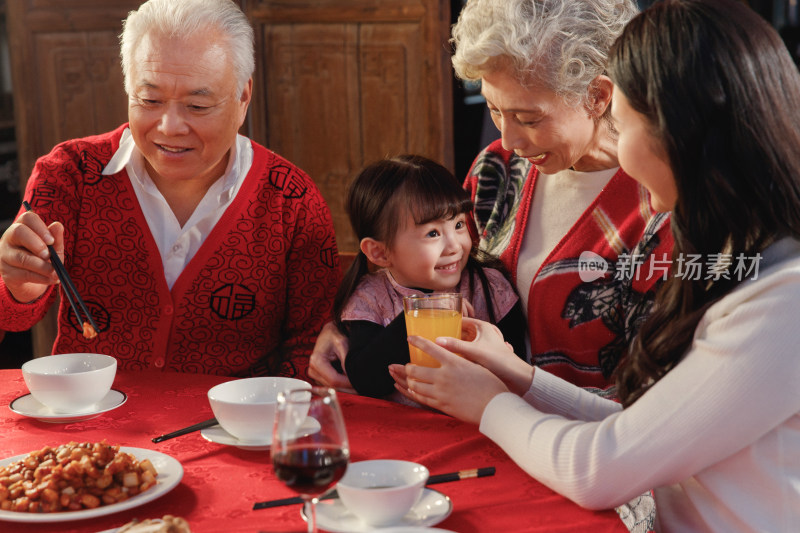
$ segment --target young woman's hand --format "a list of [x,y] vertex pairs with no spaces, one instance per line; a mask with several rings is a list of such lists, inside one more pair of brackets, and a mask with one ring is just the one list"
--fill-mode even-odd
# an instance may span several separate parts
[[318,337],[311,355],[309,365],[309,376],[321,385],[335,388],[340,391],[352,393],[356,392],[346,375],[338,372],[331,363],[338,359],[343,369],[349,346],[347,338],[338,330],[333,322],[328,322],[322,329]]
[[475,316],[475,311],[473,305],[466,299],[462,299],[462,317],[470,317]]
[[390,371],[395,379],[397,390],[413,400],[468,422],[479,424],[486,405],[498,394],[509,391],[504,383],[487,369],[447,350],[422,337],[410,336],[408,341],[441,362],[441,368],[430,368],[412,364],[404,365],[405,375],[404,379],[396,367],[401,365],[390,365]]
[[515,354],[510,344],[505,341],[499,329],[495,325],[476,319],[464,318],[462,322],[462,340],[446,337],[437,339],[437,344],[442,347],[482,366],[490,371],[498,377],[505,383],[509,390],[519,395],[523,395],[530,387],[533,377],[533,367]]

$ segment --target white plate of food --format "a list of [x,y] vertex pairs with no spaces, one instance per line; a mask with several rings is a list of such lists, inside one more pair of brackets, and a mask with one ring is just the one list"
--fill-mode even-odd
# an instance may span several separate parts
[[97,533],[105,533],[140,532],[153,532],[168,531],[172,533],[181,533],[185,532],[190,533],[190,526],[186,520],[182,518],[169,515],[165,515],[163,518],[147,519],[135,519],[119,527],[102,531]]
[[[123,501],[90,509],[60,512],[20,512],[0,510],[0,521],[42,523],[70,521],[88,519],[107,515],[137,507],[161,497],[178,485],[182,478],[184,471],[180,462],[168,455],[153,450],[129,447],[120,447],[119,451],[131,454],[140,462],[148,458],[157,471],[156,484],[138,494]],[[24,458],[29,454],[20,455],[0,460],[0,468]]]

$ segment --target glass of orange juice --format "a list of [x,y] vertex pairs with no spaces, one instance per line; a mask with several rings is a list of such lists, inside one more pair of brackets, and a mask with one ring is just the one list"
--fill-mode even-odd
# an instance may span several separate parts
[[[416,335],[431,340],[444,336],[461,338],[462,306],[462,295],[458,293],[432,293],[404,297],[404,312],[407,331],[407,335]],[[423,351],[413,346],[409,345],[411,363],[429,367],[438,367],[441,365],[435,359]]]

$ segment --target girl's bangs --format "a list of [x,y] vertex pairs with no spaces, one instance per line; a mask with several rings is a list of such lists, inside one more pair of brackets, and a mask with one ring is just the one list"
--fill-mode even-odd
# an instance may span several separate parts
[[427,176],[423,175],[416,179],[407,181],[404,185],[405,193],[399,196],[406,198],[408,208],[416,224],[423,224],[440,219],[451,219],[457,215],[471,211],[472,203],[468,194],[454,178],[442,179],[438,176]]

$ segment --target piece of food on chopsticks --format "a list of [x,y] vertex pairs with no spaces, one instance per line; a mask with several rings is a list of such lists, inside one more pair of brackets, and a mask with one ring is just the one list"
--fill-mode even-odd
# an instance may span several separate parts
[[142,521],[135,519],[119,528],[115,533],[191,533],[190,527],[187,521],[183,518],[170,515],[166,515],[160,519],[147,519]]
[[123,501],[150,488],[156,484],[157,471],[148,459],[139,461],[132,454],[120,451],[118,445],[113,446],[104,441],[93,443],[80,443],[72,442],[53,448],[48,446],[30,453],[26,457],[0,468],[0,510],[19,512],[60,512],[95,508]]
[[89,322],[85,321],[83,323],[83,335],[87,340],[91,340],[97,337],[97,333],[93,326]]

